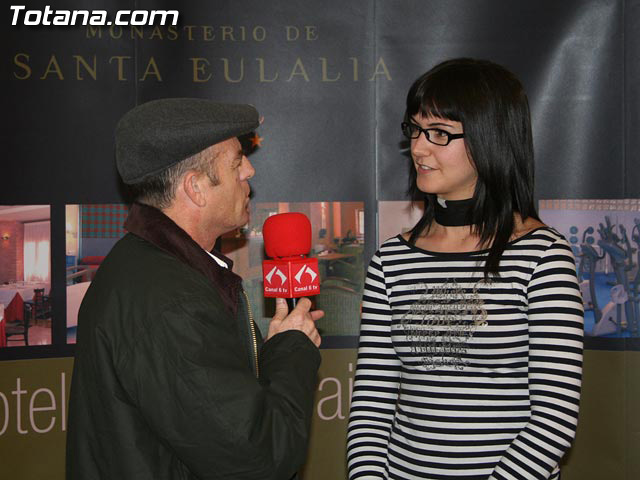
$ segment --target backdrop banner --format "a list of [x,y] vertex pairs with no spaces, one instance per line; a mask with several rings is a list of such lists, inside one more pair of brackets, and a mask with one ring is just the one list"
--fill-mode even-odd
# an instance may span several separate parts
[[[104,255],[124,233],[122,226],[130,201],[115,169],[113,132],[117,120],[135,105],[162,97],[194,97],[253,104],[265,119],[253,140],[252,219],[248,226],[221,238],[222,249],[233,258],[264,328],[273,305],[261,298],[262,223],[269,214],[303,210],[312,220],[314,251],[323,281],[340,276],[346,284],[326,285],[317,302],[332,313],[326,320],[312,440],[303,479],[345,479],[345,436],[358,337],[358,315],[364,268],[382,240],[412,226],[417,214],[406,198],[410,162],[400,129],[408,87],[421,74],[442,60],[457,57],[486,58],[506,66],[522,79],[530,100],[536,157],[536,194],[545,220],[564,234],[573,246],[586,295],[599,284],[602,306],[623,326],[640,312],[615,308],[617,295],[607,282],[618,281],[604,256],[592,271],[581,260],[598,238],[598,222],[628,251],[627,278],[633,280],[640,262],[633,228],[640,219],[640,135],[640,0],[400,0],[314,1],[306,0],[79,1],[32,1],[23,9],[6,6],[3,83],[5,156],[0,171],[0,279],[4,322],[22,315],[23,304],[44,289],[51,311],[35,322],[31,344],[4,338],[4,323],[0,322],[0,443],[3,459],[2,478],[63,478],[67,403],[75,346],[76,311]],[[581,417],[576,444],[564,460],[563,479],[639,479],[640,457],[634,454],[640,433],[640,376],[640,339],[631,332],[613,327],[590,307]],[[21,254],[26,223],[50,221],[50,237],[38,245],[38,277]],[[123,10],[147,11],[176,9],[179,21],[128,26],[109,23]],[[104,10],[109,20],[102,25],[60,25],[47,10]],[[639,286],[631,280],[625,292],[632,297]]]

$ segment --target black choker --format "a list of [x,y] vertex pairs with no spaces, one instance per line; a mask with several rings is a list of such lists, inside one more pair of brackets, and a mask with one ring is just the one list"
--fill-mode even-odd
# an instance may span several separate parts
[[446,200],[437,198],[435,205],[435,219],[437,223],[443,226],[466,226],[472,224],[472,211],[474,202],[472,198],[463,200]]

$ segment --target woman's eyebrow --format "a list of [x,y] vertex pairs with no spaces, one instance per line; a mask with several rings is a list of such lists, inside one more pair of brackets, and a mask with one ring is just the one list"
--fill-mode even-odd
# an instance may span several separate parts
[[453,125],[447,123],[437,122],[427,124],[430,126],[443,126],[453,128]]
[[[429,127],[442,126],[453,128],[454,126],[448,123],[438,122],[432,122],[427,124]],[[419,126],[418,122],[415,118],[411,117],[410,118],[410,122],[414,124]]]

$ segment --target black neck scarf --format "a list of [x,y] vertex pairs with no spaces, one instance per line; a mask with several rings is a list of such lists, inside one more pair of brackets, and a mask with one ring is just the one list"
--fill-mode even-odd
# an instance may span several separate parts
[[472,224],[472,219],[473,199],[455,200],[446,200],[438,198],[435,203],[435,219],[437,223],[443,226],[467,226]]

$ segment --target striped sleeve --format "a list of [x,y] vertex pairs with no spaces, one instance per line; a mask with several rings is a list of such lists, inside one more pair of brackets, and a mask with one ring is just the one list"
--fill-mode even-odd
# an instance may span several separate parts
[[364,290],[360,338],[356,371],[348,431],[347,456],[349,479],[370,479],[385,478],[387,449],[398,393],[401,362],[397,357],[391,341],[391,309],[388,297],[380,256],[378,252],[372,259],[368,271]]
[[581,383],[583,343],[583,310],[573,257],[570,248],[564,239],[557,239],[545,251],[535,269],[527,287],[529,336],[529,351],[528,370],[531,416],[528,422],[511,443],[492,472],[490,480],[513,480],[546,479],[550,477],[574,438],[577,424]]

